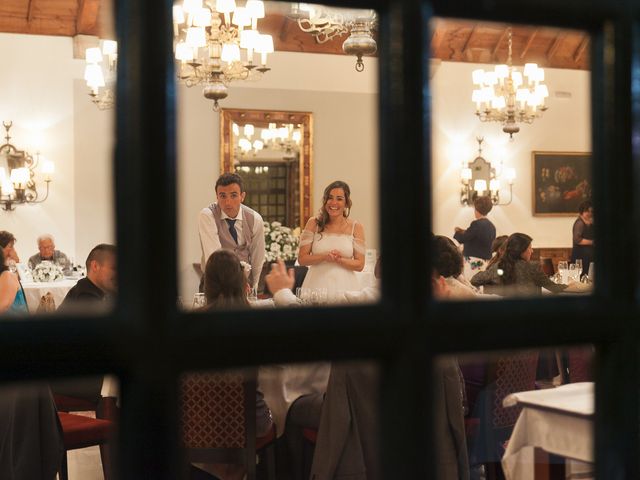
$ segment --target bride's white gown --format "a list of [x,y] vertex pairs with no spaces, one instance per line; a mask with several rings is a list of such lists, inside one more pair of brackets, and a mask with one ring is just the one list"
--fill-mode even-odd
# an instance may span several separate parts
[[[322,262],[322,263],[310,266],[304,281],[302,287],[315,289],[326,288],[328,292],[339,292],[360,290],[360,285],[355,272],[333,262]],[[338,250],[343,258],[353,258],[355,251],[364,252],[364,246],[360,245],[354,237],[353,233],[355,222],[351,234],[323,233],[304,231],[301,240],[301,246],[311,244],[311,253],[315,255],[323,255],[328,253],[332,250]]]

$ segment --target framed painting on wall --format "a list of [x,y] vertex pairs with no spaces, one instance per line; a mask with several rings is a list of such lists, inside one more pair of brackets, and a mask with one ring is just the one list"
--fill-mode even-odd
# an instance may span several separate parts
[[532,151],[532,162],[533,196],[532,203],[534,216],[573,216],[577,215],[579,204],[586,200],[591,200],[592,192],[591,169],[591,152],[554,152]]

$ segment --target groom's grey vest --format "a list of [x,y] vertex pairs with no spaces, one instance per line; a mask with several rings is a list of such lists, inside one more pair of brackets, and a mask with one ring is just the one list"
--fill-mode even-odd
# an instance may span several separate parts
[[[243,223],[242,227],[242,235],[245,241],[243,245],[238,245],[230,234],[228,223],[222,219],[220,207],[216,204],[212,204],[208,207],[211,211],[217,227],[219,239],[222,248],[234,251],[240,260],[245,262],[251,265],[252,236],[255,220],[254,211],[241,203],[241,208],[243,212],[242,219]],[[252,286],[254,281],[254,273],[252,269],[249,275],[249,282]],[[261,275],[258,271],[255,275]]]

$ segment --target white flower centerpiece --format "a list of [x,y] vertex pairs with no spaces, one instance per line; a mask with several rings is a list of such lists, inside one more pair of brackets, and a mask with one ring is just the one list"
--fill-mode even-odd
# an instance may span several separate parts
[[43,261],[36,266],[32,271],[32,277],[35,282],[48,282],[61,281],[64,277],[62,269],[57,265],[50,261]]
[[265,245],[266,253],[266,262],[272,262],[281,259],[284,261],[292,261],[296,260],[300,238],[300,228],[293,229],[284,226],[279,222],[274,221],[270,223],[264,222]]

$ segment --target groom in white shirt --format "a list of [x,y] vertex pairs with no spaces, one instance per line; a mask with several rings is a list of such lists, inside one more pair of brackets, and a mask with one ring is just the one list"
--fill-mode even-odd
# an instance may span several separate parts
[[216,180],[215,188],[217,201],[200,211],[198,219],[199,236],[202,250],[201,267],[204,273],[208,258],[215,251],[223,248],[233,250],[240,260],[250,264],[249,283],[252,287],[257,288],[265,257],[265,244],[263,219],[259,213],[242,204],[246,196],[241,177],[234,173],[225,173]]

